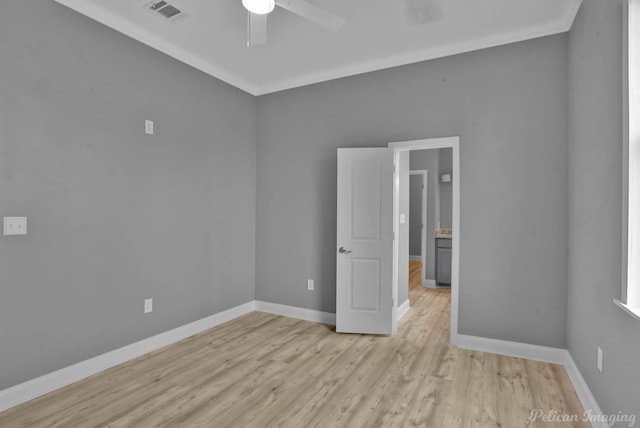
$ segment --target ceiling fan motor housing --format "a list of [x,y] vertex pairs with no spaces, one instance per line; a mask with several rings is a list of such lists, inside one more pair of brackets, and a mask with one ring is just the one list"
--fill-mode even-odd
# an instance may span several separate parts
[[242,3],[245,8],[252,13],[257,14],[267,14],[271,12],[275,7],[275,0],[242,0]]

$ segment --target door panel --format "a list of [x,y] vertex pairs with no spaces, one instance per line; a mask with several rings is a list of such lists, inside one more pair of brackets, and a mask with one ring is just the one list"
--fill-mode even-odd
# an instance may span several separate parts
[[380,259],[360,259],[350,258],[350,282],[349,286],[351,290],[350,310],[355,311],[361,310],[368,311],[380,311],[380,296],[381,292],[380,281]]
[[351,212],[352,214],[350,228],[351,232],[351,240],[362,240],[379,241],[381,236],[381,213],[382,209],[381,204],[381,161],[375,160],[364,159],[366,160],[352,160],[351,164],[352,172],[352,181],[351,190],[352,194],[351,203]]
[[393,327],[392,276],[393,234],[392,215],[393,154],[390,148],[359,148],[357,149],[338,149],[337,249],[337,277],[336,328],[338,332],[378,334],[391,334]]

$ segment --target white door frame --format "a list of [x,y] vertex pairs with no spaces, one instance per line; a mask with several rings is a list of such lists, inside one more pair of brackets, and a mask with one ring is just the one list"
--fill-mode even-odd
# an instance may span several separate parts
[[[422,225],[421,232],[421,284],[424,286],[428,286],[432,284],[426,279],[427,253],[427,217],[428,203],[427,199],[428,183],[428,170],[410,170],[410,175],[418,175],[422,176],[422,188],[421,193],[422,197],[421,206],[421,221]],[[433,285],[435,287],[435,281]]]
[[[406,151],[445,148],[452,148],[453,177],[452,182],[452,263],[451,290],[451,319],[450,332],[451,344],[458,345],[458,321],[459,277],[460,228],[460,136],[406,141],[389,143],[389,147],[393,149],[394,165],[398,165],[400,152]],[[393,222],[394,236],[398,238],[400,226],[399,217],[400,202],[399,198],[400,180],[399,168],[394,168],[393,203]],[[397,238],[393,240],[393,301],[397,308],[398,274],[399,242]]]

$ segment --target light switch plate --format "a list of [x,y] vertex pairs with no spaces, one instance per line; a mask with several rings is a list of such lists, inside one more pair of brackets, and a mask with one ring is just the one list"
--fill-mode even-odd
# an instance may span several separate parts
[[401,215],[400,213],[400,224],[405,224],[406,222],[406,215],[402,213]]
[[313,291],[314,289],[314,280],[312,279],[308,279],[307,286],[308,291]]
[[27,235],[27,217],[3,217],[3,235]]
[[153,311],[153,299],[151,298],[149,298],[144,300],[144,312],[145,314],[149,313]]

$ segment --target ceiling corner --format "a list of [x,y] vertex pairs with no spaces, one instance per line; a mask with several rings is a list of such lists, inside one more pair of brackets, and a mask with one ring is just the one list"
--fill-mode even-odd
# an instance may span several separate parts
[[130,22],[123,18],[89,2],[81,0],[54,0],[55,2],[65,6],[89,18],[152,48],[184,63],[252,95],[256,96],[260,94],[259,88],[247,81],[238,77],[180,46],[169,41]]
[[570,31],[572,27],[578,12],[582,4],[583,0],[574,0],[572,4],[569,6],[568,11],[566,18],[565,24],[566,30],[564,31]]

